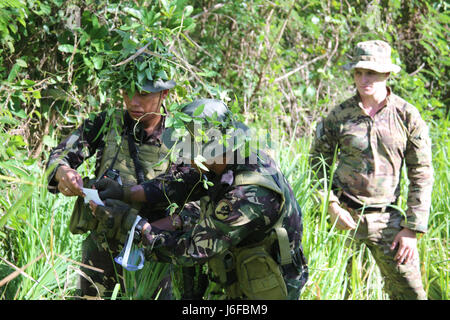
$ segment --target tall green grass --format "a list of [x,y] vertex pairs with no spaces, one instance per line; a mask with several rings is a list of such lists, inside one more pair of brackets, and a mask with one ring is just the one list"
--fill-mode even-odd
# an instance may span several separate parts
[[[29,166],[20,161],[13,164],[0,162],[0,170],[10,174],[0,177],[2,189],[0,196],[0,266],[0,299],[72,299],[75,295],[76,282],[81,272],[80,268],[82,235],[72,235],[68,230],[68,224],[75,199],[51,194],[47,190],[43,166],[35,162]],[[309,166],[310,139],[281,136],[275,157],[290,183],[302,209],[304,226],[303,246],[308,259],[310,277],[302,292],[302,300],[330,299],[379,300],[388,298],[383,289],[383,279],[367,249],[363,247],[358,251],[347,250],[345,243],[349,232],[338,231],[330,224],[325,211],[316,198],[314,176]],[[435,171],[435,180],[429,229],[418,241],[424,285],[430,299],[448,299],[449,267],[448,244],[449,228],[448,217],[450,202],[448,149],[449,151],[448,123],[444,123],[433,126],[433,160]],[[155,281],[150,278],[158,276],[158,270],[150,269],[144,276],[137,278],[131,273],[125,274],[126,288],[118,288],[123,293],[116,298],[127,299],[141,299],[143,288],[154,286]],[[79,170],[84,175],[90,175],[92,166],[88,163]],[[348,261],[353,261],[353,268],[349,277],[346,271]],[[403,184],[402,194],[406,193],[407,184]]]
[[[47,190],[44,170],[36,166],[31,166],[27,174],[15,180],[20,184],[11,184],[2,198],[2,204],[6,204],[10,208],[0,216],[0,223],[6,226],[1,234],[0,258],[0,285],[0,299],[70,299],[78,297],[76,290],[78,278],[88,276],[81,270],[81,245],[86,235],[72,235],[68,230],[70,218],[75,199],[52,194]],[[112,298],[131,299],[140,299],[147,298],[146,293],[153,291],[158,298],[157,286],[168,267],[159,265],[150,262],[145,264],[143,271],[138,275],[132,272],[124,272],[124,287],[117,286]],[[84,176],[92,174],[91,161],[79,168],[79,172]],[[29,177],[43,177],[40,179],[29,180]]]
[[[373,257],[364,245],[357,251],[347,249],[345,243],[350,231],[339,231],[330,224],[325,208],[320,203],[314,193],[316,185],[312,172],[308,165],[311,139],[288,138],[284,136],[280,140],[280,146],[276,158],[291,185],[299,203],[302,207],[304,228],[303,239],[303,246],[308,259],[310,274],[309,280],[303,290],[301,299],[327,299],[380,300],[389,298],[383,290],[383,279]],[[435,179],[432,197],[432,207],[429,222],[429,231],[419,237],[418,245],[424,286],[429,299],[445,300],[449,298],[449,226],[448,217],[450,202],[448,149],[449,151],[448,128],[448,122],[443,122],[438,127],[435,123],[432,130],[433,150],[433,164],[435,171]],[[408,183],[402,183],[401,196],[406,199]],[[350,275],[345,272],[349,261],[353,262]]]

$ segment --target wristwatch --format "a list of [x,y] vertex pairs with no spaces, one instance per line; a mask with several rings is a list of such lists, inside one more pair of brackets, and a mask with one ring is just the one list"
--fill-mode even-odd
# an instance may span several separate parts
[[134,239],[138,242],[140,242],[142,237],[142,232],[143,226],[149,221],[145,220],[147,219],[141,218],[141,220],[136,224],[134,233]]

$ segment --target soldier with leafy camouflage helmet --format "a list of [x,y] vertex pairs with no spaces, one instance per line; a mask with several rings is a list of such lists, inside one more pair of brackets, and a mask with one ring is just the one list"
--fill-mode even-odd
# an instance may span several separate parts
[[[91,188],[93,182],[106,175],[127,186],[143,182],[165,172],[168,167],[167,150],[162,143],[162,134],[165,128],[165,117],[161,113],[162,104],[167,97],[170,89],[174,88],[176,83],[168,77],[155,57],[142,50],[137,50],[142,54],[129,57],[133,50],[128,47],[118,52],[111,61],[117,63],[102,70],[105,84],[111,88],[111,96],[121,92],[125,108],[111,108],[96,115],[92,115],[77,129],[52,150],[47,165],[51,170],[48,178],[50,191],[55,193],[59,192],[66,196],[78,196],[69,226],[70,231],[75,234],[89,233],[82,246],[82,263],[93,268],[82,268],[84,275],[80,277],[80,294],[84,297],[100,296],[107,297],[111,295],[116,283],[122,276],[122,268],[111,259],[119,253],[127,233],[110,233],[92,217],[89,206],[84,204],[82,187]],[[81,164],[95,154],[95,180],[83,180],[77,169]],[[151,221],[164,216],[165,207],[149,208],[135,202],[132,206]],[[158,298],[166,299],[171,297],[170,278],[166,277],[160,286],[163,290]],[[145,293],[140,298],[152,299],[151,294]],[[121,209],[128,209],[128,205],[116,203]],[[159,55],[167,54],[160,50]],[[195,211],[195,205],[190,208]]]
[[[422,283],[417,246],[417,234],[426,232],[430,208],[433,179],[431,144],[427,126],[414,106],[398,96],[386,85],[390,72],[398,72],[401,68],[391,62],[391,48],[386,42],[378,40],[357,43],[353,61],[343,67],[348,70],[352,70],[357,91],[356,95],[338,105],[317,126],[316,135],[312,150],[312,164],[320,179],[328,178],[322,174],[327,171],[329,177],[334,160],[336,165],[329,197],[328,210],[331,220],[339,229],[352,230],[352,243],[358,248],[363,242],[370,250],[376,261],[385,280],[385,288],[391,299],[427,299]],[[407,209],[404,215],[395,207],[399,200],[403,164],[405,164],[409,181],[409,190],[407,198]],[[327,199],[327,190],[321,190],[322,199]]]
[[[208,268],[209,277],[217,287],[213,294],[204,298],[217,298],[216,293],[232,299],[299,299],[300,292],[308,277],[306,262],[301,246],[302,230],[302,219],[301,210],[287,181],[272,159],[257,150],[254,158],[250,152],[239,152],[249,146],[250,129],[235,119],[222,101],[207,99],[202,99],[185,106],[181,111],[190,118],[186,121],[187,135],[177,135],[176,130],[167,130],[163,136],[166,146],[178,145],[177,154],[192,163],[194,167],[185,167],[182,162],[174,166],[178,167],[170,174],[162,175],[138,186],[123,188],[110,179],[103,179],[96,184],[101,199],[111,198],[129,201],[145,201],[148,207],[160,203],[183,205],[186,201],[200,200],[201,216],[177,213],[154,223],[141,218],[136,226],[139,231],[147,258],[184,265],[204,264]],[[93,205],[94,215],[101,220],[117,212],[114,208]],[[123,221],[133,221],[137,217],[134,212],[123,214]]]

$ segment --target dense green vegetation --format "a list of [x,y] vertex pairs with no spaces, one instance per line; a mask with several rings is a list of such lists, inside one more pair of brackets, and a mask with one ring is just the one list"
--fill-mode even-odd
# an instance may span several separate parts
[[[340,67],[348,61],[356,42],[375,38],[387,40],[392,46],[394,62],[402,66],[402,71],[389,80],[393,90],[418,108],[429,125],[432,134],[435,177],[429,231],[419,239],[424,287],[431,299],[448,299],[449,267],[448,249],[450,200],[448,147],[449,107],[449,27],[448,2],[441,0],[400,0],[222,1],[194,0],[124,1],[0,0],[0,299],[66,299],[73,295],[79,268],[81,236],[70,235],[67,227],[74,200],[50,194],[46,188],[44,164],[52,147],[79,124],[90,113],[120,106],[120,97],[104,77],[111,64],[109,53],[120,43],[135,38],[142,42],[152,39],[168,47],[170,55],[165,61],[178,84],[169,98],[168,107],[196,97],[214,97],[224,100],[248,125],[269,132],[276,143],[274,153],[293,188],[304,214],[304,245],[310,267],[310,279],[302,294],[302,299],[343,299],[347,286],[352,288],[350,299],[387,299],[382,290],[382,279],[377,269],[362,262],[367,250],[362,250],[351,256],[344,246],[346,233],[333,228],[314,196],[315,183],[308,162],[309,147],[317,120],[333,106],[353,93],[350,77]],[[344,275],[348,258],[358,262],[350,280]],[[87,162],[78,170],[85,175],[92,174],[93,162]],[[127,288],[124,297],[139,298],[139,292]],[[407,189],[406,183],[401,187],[404,196]],[[139,281],[129,275],[129,282]]]

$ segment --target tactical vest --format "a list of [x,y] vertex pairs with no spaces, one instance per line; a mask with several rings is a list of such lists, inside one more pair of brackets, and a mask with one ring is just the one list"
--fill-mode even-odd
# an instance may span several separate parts
[[[111,165],[114,160],[112,168],[118,170],[123,184],[125,186],[132,186],[138,184],[135,167],[132,158],[131,159],[126,133],[118,140],[118,132],[113,128],[111,128],[105,138],[105,146],[96,178],[98,179]],[[148,180],[152,179],[166,171],[168,167],[168,162],[167,157],[168,149],[163,145],[159,146],[144,144],[138,146],[139,151],[138,156],[139,162],[141,163],[145,179]],[[117,123],[121,125],[119,128],[123,128],[122,114],[118,114],[116,118]]]
[[[105,145],[97,173],[96,179],[100,178],[107,169],[114,169],[118,171],[122,182],[124,186],[130,186],[138,184],[136,177],[135,165],[130,155],[126,130],[124,131],[123,110],[116,110],[113,120],[116,124],[111,125],[104,139]],[[164,145],[159,146],[144,144],[138,145],[138,158],[141,164],[145,178],[149,180],[165,172],[168,168],[167,149]],[[96,228],[96,220],[90,219],[92,215],[88,206],[83,203],[83,198],[80,197],[77,201],[71,219],[69,227],[70,231],[75,234],[81,234]],[[138,210],[142,207],[142,203],[131,203],[132,207]],[[89,187],[96,180],[85,181],[85,187]]]
[[[264,187],[277,193],[281,196],[281,205],[279,211],[279,218],[273,227],[267,231],[263,240],[253,244],[233,247],[221,254],[214,257],[208,261],[208,267],[212,273],[212,279],[223,286],[229,299],[245,298],[253,300],[266,299],[287,299],[287,289],[280,266],[292,263],[290,246],[287,231],[282,225],[283,220],[287,212],[287,206],[286,199],[289,199],[287,187],[277,183],[272,176],[253,171],[245,171],[237,174],[234,178],[233,186],[244,185],[256,185]],[[212,215],[214,208],[213,204],[207,197],[201,200],[202,213],[205,212],[206,216]],[[278,256],[278,262],[273,258]],[[273,252],[276,247],[278,252]]]

